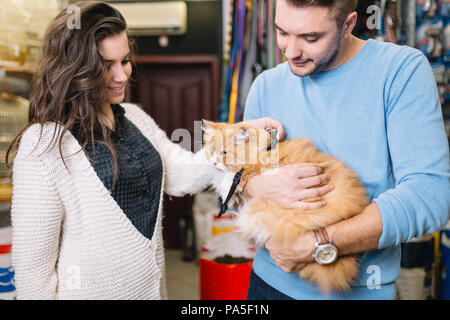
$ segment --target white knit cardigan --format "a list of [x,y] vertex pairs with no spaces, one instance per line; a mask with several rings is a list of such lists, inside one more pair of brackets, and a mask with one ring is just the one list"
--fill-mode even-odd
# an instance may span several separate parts
[[204,154],[200,152],[194,155],[169,140],[166,135],[146,113],[133,104],[122,104],[126,112],[125,116],[134,123],[141,132],[155,147],[161,155],[164,171],[155,230],[151,240],[144,237],[133,225],[104,186],[85,155],[76,139],[68,131],[62,139],[62,149],[67,169],[60,156],[58,146],[46,150],[56,128],[54,123],[45,124],[40,141],[40,125],[32,125],[23,135],[13,166],[13,195],[11,212],[13,229],[12,254],[17,299],[167,299],[165,280],[165,263],[162,236],[162,210],[163,192],[173,196],[181,196],[198,192],[208,186],[218,173],[216,169],[205,164]]

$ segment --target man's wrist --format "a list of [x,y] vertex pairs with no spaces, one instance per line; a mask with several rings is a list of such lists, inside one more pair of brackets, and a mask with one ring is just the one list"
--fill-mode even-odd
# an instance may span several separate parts
[[322,265],[327,265],[335,262],[339,255],[339,251],[333,243],[328,235],[325,227],[321,227],[313,231],[316,239],[315,247],[313,256],[316,262]]
[[307,232],[306,232],[301,235],[297,244],[297,249],[299,250],[298,257],[301,258],[301,263],[310,263],[315,262],[313,255],[315,248],[316,239],[313,231],[309,231]]

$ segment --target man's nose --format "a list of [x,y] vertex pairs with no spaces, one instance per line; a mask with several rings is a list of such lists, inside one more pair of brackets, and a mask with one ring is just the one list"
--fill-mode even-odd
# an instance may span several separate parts
[[291,60],[302,56],[302,50],[299,45],[295,39],[291,40],[289,40],[284,53],[287,59]]

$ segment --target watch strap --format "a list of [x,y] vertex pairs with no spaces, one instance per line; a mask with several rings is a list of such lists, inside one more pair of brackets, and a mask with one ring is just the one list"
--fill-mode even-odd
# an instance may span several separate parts
[[329,238],[325,228],[323,227],[316,230],[314,230],[314,232],[317,242],[318,245],[323,245],[329,243]]

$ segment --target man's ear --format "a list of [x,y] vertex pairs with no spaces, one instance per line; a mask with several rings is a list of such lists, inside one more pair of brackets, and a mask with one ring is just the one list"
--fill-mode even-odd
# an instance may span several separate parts
[[238,143],[244,143],[249,141],[249,133],[247,129],[242,127],[240,128],[239,128],[235,136],[235,142]]
[[344,29],[343,27],[344,34],[344,38],[348,38],[350,36],[356,25],[358,16],[357,12],[356,11],[349,14],[344,24]]

